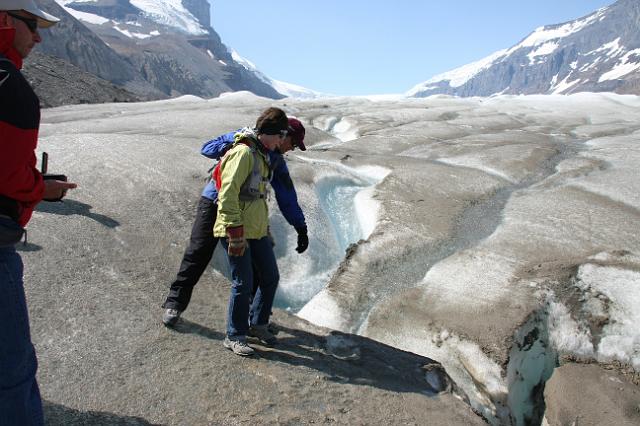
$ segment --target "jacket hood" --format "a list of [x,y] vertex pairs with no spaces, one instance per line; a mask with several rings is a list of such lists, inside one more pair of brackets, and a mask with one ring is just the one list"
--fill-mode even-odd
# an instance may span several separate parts
[[256,130],[252,128],[248,127],[244,127],[235,133],[234,138],[235,142],[238,142],[243,139],[250,139],[255,142],[259,141],[258,140],[258,136]]
[[246,127],[239,130],[234,136],[234,143],[237,143],[243,140],[248,139],[252,141],[252,142],[258,150],[260,152],[266,156],[268,152],[267,148],[259,141],[257,130],[249,127]]

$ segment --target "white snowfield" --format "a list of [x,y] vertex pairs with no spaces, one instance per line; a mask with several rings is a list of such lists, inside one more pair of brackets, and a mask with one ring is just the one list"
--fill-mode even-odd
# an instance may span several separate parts
[[[605,94],[578,94],[570,96],[504,96],[460,99],[443,96],[420,99],[370,100],[362,98],[288,99],[276,102],[241,93],[210,100],[192,98],[148,103],[64,107],[44,111],[40,148],[50,153],[50,170],[84,178],[73,197],[115,217],[121,225],[108,233],[120,249],[182,252],[185,235],[144,236],[142,248],[127,243],[128,223],[136,214],[122,208],[140,192],[149,191],[167,202],[167,211],[146,211],[144,198],[137,202],[153,224],[169,217],[185,230],[192,218],[191,209],[174,207],[187,193],[191,204],[197,199],[209,162],[198,155],[202,141],[252,122],[264,107],[278,105],[307,125],[307,151],[288,154],[288,163],[309,228],[311,247],[302,256],[294,252],[295,233],[273,205],[272,225],[281,272],[280,306],[302,307],[298,315],[319,325],[365,336],[440,361],[477,410],[493,424],[526,424],[543,420],[542,386],[557,365],[576,360],[593,362],[637,374],[640,364],[640,222],[640,97]],[[109,274],[124,275],[115,264]],[[349,123],[347,133],[335,123]],[[156,290],[162,298],[165,290],[160,283]],[[160,255],[149,258],[148,264],[161,260]]]

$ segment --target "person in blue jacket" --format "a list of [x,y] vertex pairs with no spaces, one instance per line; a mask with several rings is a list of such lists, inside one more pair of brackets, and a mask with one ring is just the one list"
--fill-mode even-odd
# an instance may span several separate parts
[[[199,203],[189,242],[182,259],[176,278],[171,284],[168,296],[162,306],[164,310],[162,320],[165,325],[171,327],[176,324],[181,314],[188,306],[195,286],[211,260],[218,240],[212,233],[217,214],[217,192],[214,180],[210,180],[203,190]],[[296,191],[290,176],[283,154],[296,148],[305,151],[304,139],[305,129],[301,122],[294,118],[288,118],[288,133],[278,150],[269,153],[273,176],[270,184],[274,190],[278,206],[288,223],[294,227],[298,235],[296,251],[301,254],[307,249],[309,242],[304,214],[298,203]],[[232,145],[236,130],[222,135],[205,143],[201,149],[201,154],[209,158],[219,160]]]

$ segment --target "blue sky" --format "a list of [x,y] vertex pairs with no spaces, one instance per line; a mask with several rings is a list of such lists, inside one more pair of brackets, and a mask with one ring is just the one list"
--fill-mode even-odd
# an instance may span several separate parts
[[209,0],[212,5],[212,25],[225,44],[253,63],[269,77],[322,92],[343,95],[361,95],[402,93],[435,75],[483,58],[494,52],[514,45],[539,26],[560,23],[584,16],[602,7],[613,4],[614,0],[541,0],[529,1],[507,0],[454,0],[442,1],[399,0],[393,1],[371,0],[296,0],[249,1],[229,0]]

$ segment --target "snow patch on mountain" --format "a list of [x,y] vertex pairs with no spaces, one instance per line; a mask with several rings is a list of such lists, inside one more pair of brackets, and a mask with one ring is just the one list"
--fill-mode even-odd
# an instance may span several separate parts
[[158,23],[179,29],[189,34],[198,35],[208,34],[208,32],[198,21],[182,4],[182,0],[129,0],[132,5],[144,11],[149,18]]
[[[66,4],[73,2],[75,0],[55,0],[64,10],[70,14],[75,18],[81,21],[97,25],[102,25],[110,20],[101,16],[90,13],[78,11],[72,8],[66,7]],[[89,3],[95,0],[83,0],[77,1],[75,2]]]
[[238,54],[238,52],[232,49],[231,53],[233,60],[244,67],[244,68],[253,73],[261,80],[272,87],[283,96],[288,97],[302,99],[312,99],[324,96],[322,93],[294,84],[272,79],[261,72],[252,62]]
[[287,97],[302,99],[312,99],[325,96],[327,96],[319,92],[298,85],[277,80],[271,79],[271,84],[274,89],[283,95]]
[[[257,71],[257,67],[249,60],[243,57],[236,51],[232,49],[231,52],[232,57],[234,61],[245,67],[245,69],[253,71]],[[260,74],[262,78],[267,78],[264,74]]]
[[573,21],[557,26],[544,26],[538,28],[523,41],[509,50],[509,54],[523,47],[534,47],[552,40],[555,40],[567,37],[583,29],[587,26],[603,18],[607,8],[602,8],[594,13],[582,19]]
[[607,56],[612,57],[618,56],[624,52],[624,47],[620,45],[620,36],[611,42],[603,45],[599,48],[591,51],[584,54],[584,56],[588,56],[603,53],[608,51]]
[[527,55],[530,61],[529,64],[531,65],[535,63],[537,57],[549,55],[559,47],[559,44],[556,42],[548,42],[538,47],[536,50],[531,52]]
[[[614,67],[611,71],[608,72],[601,75],[598,81],[600,82],[608,80],[613,80],[624,76],[636,70],[640,69],[640,49],[635,49],[626,53],[621,59]],[[635,61],[632,60],[633,57]]]
[[407,92],[407,96],[412,96],[421,91],[430,89],[433,84],[438,82],[447,81],[451,87],[458,87],[463,85],[481,71],[490,67],[498,59],[505,56],[507,54],[507,50],[500,50],[480,60],[441,74],[439,74],[426,81],[415,86]]
[[[145,17],[158,24],[174,28],[182,32],[193,35],[203,35],[209,33],[199,22],[182,4],[182,0],[129,0],[129,3],[142,11]],[[77,19],[94,24],[100,25],[108,21],[104,18],[93,14],[76,11],[71,8],[65,7],[71,3],[96,3],[98,0],[54,0]]]
[[561,82],[556,84],[557,79],[559,75],[555,75],[552,81],[552,86],[550,90],[552,94],[561,94],[581,81],[580,79],[572,80],[574,81],[569,81],[571,75],[564,78]]
[[129,38],[145,39],[161,34],[157,31],[153,31],[149,34],[139,33],[120,28],[116,25],[112,27],[117,31],[126,36]]

